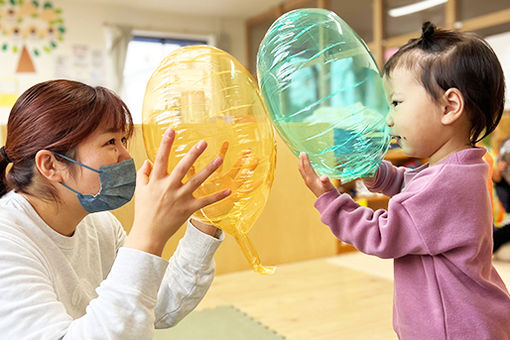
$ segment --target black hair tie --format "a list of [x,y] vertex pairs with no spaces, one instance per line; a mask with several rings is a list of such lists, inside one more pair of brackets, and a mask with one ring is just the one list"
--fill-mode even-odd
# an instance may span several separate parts
[[8,156],[7,155],[5,151],[5,149],[3,145],[0,149],[0,154],[1,154],[3,158],[7,163],[8,164],[12,162]]
[[435,32],[436,28],[434,24],[433,25],[430,21],[426,21],[428,22],[423,23],[422,28],[422,33],[421,38],[424,42],[428,43],[432,43],[432,38]]

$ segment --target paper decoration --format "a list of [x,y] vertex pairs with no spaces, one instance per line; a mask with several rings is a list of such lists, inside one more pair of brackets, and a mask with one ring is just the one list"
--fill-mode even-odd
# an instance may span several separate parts
[[36,72],[31,56],[37,57],[44,53],[49,53],[58,47],[63,40],[63,36],[66,31],[61,10],[54,7],[51,1],[23,0],[0,0],[0,50],[4,52],[20,53],[20,57],[16,72]]

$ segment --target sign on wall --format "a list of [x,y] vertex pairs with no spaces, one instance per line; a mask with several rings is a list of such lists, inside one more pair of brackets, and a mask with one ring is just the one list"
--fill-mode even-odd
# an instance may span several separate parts
[[18,73],[31,73],[36,72],[32,58],[40,56],[43,53],[49,53],[56,49],[63,40],[63,37],[66,31],[61,9],[55,8],[52,2],[47,0],[42,1],[38,0],[0,0],[0,50],[9,53],[15,53],[20,55],[16,71]]

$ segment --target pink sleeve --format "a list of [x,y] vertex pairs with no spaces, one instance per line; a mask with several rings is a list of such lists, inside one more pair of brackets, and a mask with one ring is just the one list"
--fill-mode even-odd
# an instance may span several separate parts
[[328,226],[337,238],[352,245],[364,253],[384,258],[396,258],[410,254],[427,254],[431,253],[414,224],[406,208],[398,202],[390,201],[388,211],[382,209],[374,211],[369,208],[363,207],[354,202],[350,196],[346,194],[340,195],[334,190],[320,196],[314,205],[321,214],[321,221]]
[[372,184],[365,183],[368,189],[373,192],[378,192],[390,197],[395,195],[399,193],[402,189],[404,181],[404,176],[406,169],[405,167],[398,167],[394,166],[391,162],[387,161],[383,161],[380,166],[376,173],[376,181]]

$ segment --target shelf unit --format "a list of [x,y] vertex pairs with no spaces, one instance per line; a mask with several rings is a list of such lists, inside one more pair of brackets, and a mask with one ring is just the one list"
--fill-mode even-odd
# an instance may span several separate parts
[[444,4],[425,11],[420,14],[414,14],[404,18],[392,18],[386,13],[386,9],[416,2],[411,0],[359,0],[350,4],[346,1],[336,0],[287,0],[270,9],[247,20],[245,24],[246,29],[247,67],[253,75],[256,75],[256,55],[258,47],[270,25],[280,16],[289,11],[299,8],[323,8],[335,11],[356,31],[367,44],[380,68],[384,64],[385,52],[389,49],[403,45],[410,39],[421,35],[418,29],[423,21],[430,20],[442,27],[463,31],[474,31],[484,36],[492,34],[510,31],[510,2],[506,0],[491,0],[483,2],[476,0],[449,0]]

